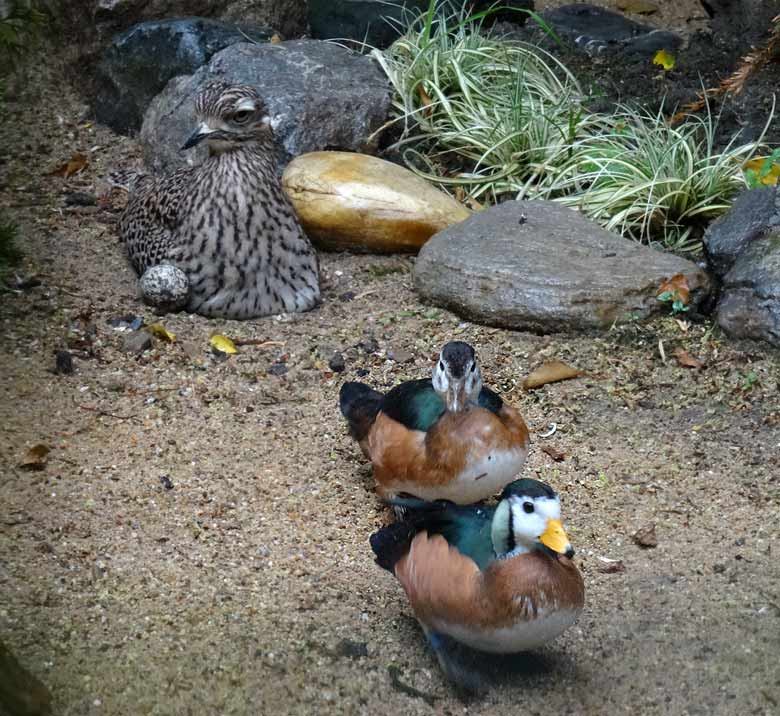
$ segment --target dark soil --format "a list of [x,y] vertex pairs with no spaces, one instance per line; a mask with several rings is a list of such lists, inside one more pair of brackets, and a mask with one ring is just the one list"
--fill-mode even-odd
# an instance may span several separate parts
[[[552,44],[537,30],[535,35],[545,46],[563,60],[593,97],[592,108],[607,111],[616,103],[640,105],[653,112],[663,107],[668,114],[698,99],[703,87],[715,88],[740,66],[740,60],[755,47],[763,47],[769,36],[773,18],[780,14],[780,0],[765,0],[754,14],[746,18],[744,6],[740,2],[725,3],[707,23],[702,22],[702,7],[698,0],[680,0],[680,2],[656,2],[661,11],[657,16],[631,16],[634,20],[657,27],[679,31],[685,41],[684,47],[674,53],[676,62],[673,70],[665,71],[646,58],[616,52],[592,59],[579,50]],[[748,78],[741,93],[711,101],[712,114],[720,114],[718,137],[721,147],[739,132],[743,143],[760,137],[770,118],[774,95],[780,86],[780,62],[775,61]],[[764,142],[780,146],[780,118],[774,117],[764,136]],[[668,23],[668,5],[675,5],[677,23],[681,13],[688,16],[687,28]],[[610,2],[592,4],[613,7]],[[528,23],[526,31],[531,32],[532,23]],[[536,7],[552,4],[539,2]]]

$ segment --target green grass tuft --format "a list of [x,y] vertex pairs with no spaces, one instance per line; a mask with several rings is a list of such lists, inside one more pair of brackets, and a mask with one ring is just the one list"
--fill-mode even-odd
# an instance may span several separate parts
[[605,226],[634,239],[678,251],[698,249],[704,226],[729,208],[736,194],[749,185],[742,167],[762,146],[761,140],[739,145],[735,137],[724,150],[715,151],[717,116],[691,117],[675,128],[662,114],[622,106],[612,115],[592,113],[585,108],[586,97],[573,74],[555,57],[535,46],[482,33],[483,12],[473,16],[435,11],[433,2],[427,11],[411,23],[407,32],[385,51],[372,51],[395,89],[395,119],[404,129],[397,145],[410,169],[447,190],[459,187],[465,198],[493,204],[503,197],[552,199],[577,208]]

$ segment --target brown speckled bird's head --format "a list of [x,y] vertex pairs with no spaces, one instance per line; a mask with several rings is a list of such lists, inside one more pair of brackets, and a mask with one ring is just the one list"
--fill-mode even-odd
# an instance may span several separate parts
[[219,81],[208,84],[195,98],[195,104],[198,126],[183,145],[182,150],[188,149],[205,140],[212,154],[230,150],[251,143],[260,143],[271,140],[272,132],[267,108],[254,87],[247,85],[233,85]]

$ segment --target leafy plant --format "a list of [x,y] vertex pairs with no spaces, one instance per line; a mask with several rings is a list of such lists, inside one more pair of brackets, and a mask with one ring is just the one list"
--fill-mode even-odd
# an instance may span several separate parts
[[776,148],[771,154],[765,157],[756,158],[746,163],[745,178],[748,187],[752,189],[770,185],[777,184],[780,177],[780,148]]
[[10,12],[7,17],[0,19],[0,67],[4,68],[0,73],[4,74],[8,70],[13,69],[24,54],[35,45],[43,28],[47,21],[47,16],[35,8],[34,3],[24,0],[15,0],[10,3]]
[[556,58],[533,45],[481,33],[482,13],[471,16],[436,11],[432,1],[429,10],[412,22],[406,34],[385,51],[372,51],[395,88],[395,121],[403,124],[403,135],[397,143],[409,168],[445,189],[455,188],[467,203],[495,202],[508,193],[519,199],[545,198],[578,208],[604,226],[639,241],[662,244],[667,249],[683,251],[699,248],[704,226],[729,208],[736,194],[750,183],[742,168],[762,145],[761,141],[739,144],[736,136],[721,151],[716,151],[717,116],[693,117],[675,127],[664,115],[622,105],[611,115],[588,112],[585,97],[574,75]]
[[580,104],[584,96],[571,72],[551,55],[529,44],[485,36],[480,31],[485,12],[469,16],[435,11],[432,4],[428,11],[412,23],[407,33],[385,51],[372,51],[396,90],[394,105],[398,122],[403,122],[404,134],[397,146],[405,148],[405,158],[414,170],[441,185],[466,187],[472,200],[484,195],[493,200],[505,193],[515,192],[555,155],[565,152],[569,142],[578,137],[589,117]]
[[735,197],[747,184],[741,168],[761,144],[754,142],[738,145],[735,136],[721,152],[715,149],[716,118],[708,113],[706,117],[693,117],[679,125],[673,127],[660,110],[655,114],[621,105],[610,119],[611,129],[582,139],[572,144],[570,158],[559,166],[536,189],[535,194],[578,208],[607,228],[646,243],[658,241],[667,249],[683,251],[697,248],[704,227],[714,218],[727,210]]

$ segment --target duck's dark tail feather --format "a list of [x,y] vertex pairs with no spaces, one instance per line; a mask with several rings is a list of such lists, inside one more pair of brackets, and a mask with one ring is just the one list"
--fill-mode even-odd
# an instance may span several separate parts
[[408,550],[411,541],[417,532],[415,526],[407,522],[395,522],[379,530],[371,535],[369,539],[371,547],[376,556],[376,563],[393,574],[395,565]]
[[363,440],[367,435],[380,409],[383,398],[383,394],[362,383],[356,382],[348,382],[342,385],[340,392],[340,409],[348,423],[351,435],[358,441]]

